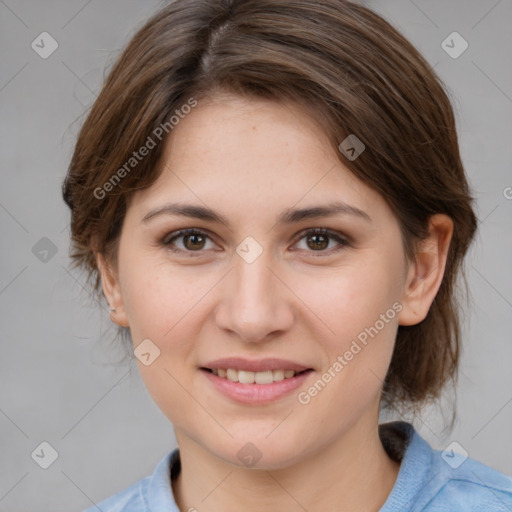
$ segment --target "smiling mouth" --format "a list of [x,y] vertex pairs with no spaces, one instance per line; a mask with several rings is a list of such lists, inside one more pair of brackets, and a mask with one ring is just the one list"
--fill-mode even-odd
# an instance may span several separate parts
[[254,372],[229,368],[215,368],[211,369],[202,367],[201,370],[211,373],[222,379],[225,379],[237,383],[250,385],[251,384],[270,384],[288,379],[313,371],[312,369],[307,369],[302,371],[288,370],[271,370]]

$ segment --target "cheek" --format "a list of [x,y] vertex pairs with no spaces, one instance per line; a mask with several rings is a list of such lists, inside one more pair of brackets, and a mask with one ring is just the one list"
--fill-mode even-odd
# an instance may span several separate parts
[[307,304],[317,315],[316,323],[319,327],[317,335],[325,355],[324,367],[319,377],[322,381],[313,389],[305,390],[304,401],[316,401],[317,406],[347,411],[352,411],[351,415],[365,407],[380,390],[391,360],[398,326],[398,312],[402,307],[396,299],[400,297],[398,275],[399,267],[392,257],[378,257],[370,254],[366,258],[360,257],[355,264],[332,270],[329,276],[324,279],[303,279],[300,293],[307,298]]
[[124,305],[130,322],[130,326],[134,343],[141,338],[147,338],[154,339],[159,344],[165,345],[174,338],[175,332],[191,326],[190,320],[200,300],[212,286],[212,278],[198,278],[192,267],[179,269],[170,265],[165,259],[142,255],[125,257],[124,264],[125,273],[122,277],[123,288],[122,292]]
[[[322,329],[323,335],[318,338],[320,348],[324,353],[324,364],[315,381],[301,391],[298,400],[305,412],[309,411],[308,420],[311,426],[309,442],[315,443],[314,437],[320,428],[327,438],[338,436],[340,428],[347,428],[363,416],[366,410],[378,403],[384,381],[392,356],[398,324],[396,306],[400,306],[394,299],[394,289],[389,281],[383,280],[377,284],[375,280],[382,277],[379,272],[357,272],[353,268],[351,272],[344,272],[330,280],[329,292],[319,287],[309,296],[315,301],[310,306],[323,321],[316,324],[325,323],[334,333]],[[325,418],[340,418],[339,422],[325,421]]]
[[191,369],[194,362],[194,340],[198,338],[203,320],[199,318],[203,313],[200,300],[212,286],[207,279],[194,279],[191,273],[176,270],[165,264],[157,262],[151,263],[146,259],[138,261],[134,258],[125,263],[130,264],[130,274],[126,274],[125,287],[125,307],[129,318],[132,340],[135,348],[143,340],[150,339],[160,353],[150,365],[146,366],[138,360],[137,364],[142,378],[147,389],[155,402],[174,424],[180,426],[181,416],[175,411],[189,411],[191,406],[189,393]]
[[[370,258],[361,258],[356,264],[334,269],[322,276],[298,277],[297,282],[297,295],[304,297],[304,301],[307,305],[316,315],[317,321],[325,324],[328,329],[323,329],[326,333],[330,332],[329,343],[334,348],[342,348],[345,344],[376,324],[379,331],[388,331],[387,326],[391,323],[396,323],[396,313],[392,306],[400,296],[395,265],[387,261],[370,261]],[[386,318],[383,326],[381,315]]]

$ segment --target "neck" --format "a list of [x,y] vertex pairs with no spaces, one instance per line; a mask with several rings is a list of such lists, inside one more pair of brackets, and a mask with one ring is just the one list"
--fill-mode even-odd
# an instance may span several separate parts
[[314,512],[328,510],[336,510],[340,512],[357,510],[378,511],[386,500],[398,476],[399,465],[386,454],[379,437],[378,412],[374,422],[359,421],[339,438],[327,443],[323,448],[307,455],[291,467],[269,470],[239,468],[219,458],[189,438],[176,431],[176,435],[180,449],[181,472],[172,484],[176,502],[181,511],[198,510],[202,512],[220,511],[292,510]]

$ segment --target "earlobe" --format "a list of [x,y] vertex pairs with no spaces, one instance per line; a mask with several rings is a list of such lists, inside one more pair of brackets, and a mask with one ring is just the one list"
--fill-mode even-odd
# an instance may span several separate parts
[[95,256],[97,264],[100,274],[103,292],[109,306],[110,316],[111,321],[122,327],[129,327],[129,322],[125,310],[119,281],[115,271],[112,266],[104,257],[101,253],[97,252]]
[[402,301],[403,308],[398,318],[400,325],[416,325],[425,319],[439,289],[443,279],[449,247],[453,232],[453,221],[449,216],[442,214],[436,214],[429,219],[429,234],[427,238],[419,242],[415,259],[409,266]]

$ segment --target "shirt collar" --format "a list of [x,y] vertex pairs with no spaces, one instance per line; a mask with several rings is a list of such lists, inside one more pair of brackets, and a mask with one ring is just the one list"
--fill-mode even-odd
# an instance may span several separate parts
[[174,498],[171,483],[171,475],[175,476],[179,473],[181,465],[179,457],[179,450],[176,448],[162,459],[158,464],[153,474],[150,479],[145,498],[147,504],[148,512],[160,512],[164,510],[167,512],[180,512]]
[[387,452],[393,458],[389,450],[393,445],[393,441],[389,441],[394,437],[403,439],[403,455],[397,479],[386,501],[378,512],[403,512],[403,510],[412,510],[414,502],[435,475],[431,471],[433,463],[432,456],[432,448],[415,430],[411,424],[401,421],[396,421],[379,426],[382,442]]

